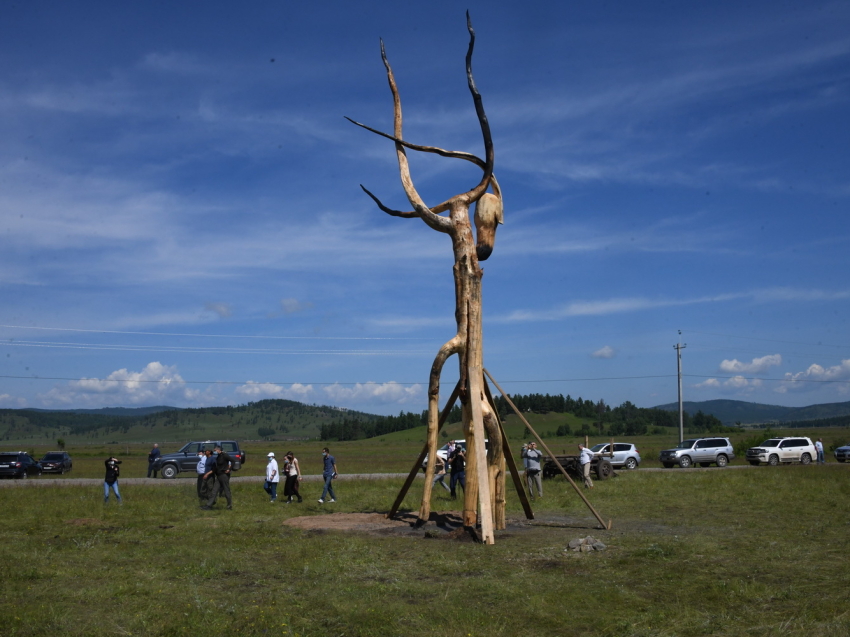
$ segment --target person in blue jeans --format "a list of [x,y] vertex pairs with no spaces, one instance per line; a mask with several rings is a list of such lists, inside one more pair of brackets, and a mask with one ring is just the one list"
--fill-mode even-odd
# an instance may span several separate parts
[[121,464],[121,461],[114,457],[110,457],[105,462],[106,470],[104,484],[104,503],[109,503],[110,487],[114,492],[119,504],[123,502],[118,487],[118,479],[120,471],[119,465]]
[[323,472],[323,477],[325,482],[322,494],[318,502],[323,504],[327,495],[330,495],[330,502],[335,502],[335,494],[332,485],[332,481],[338,475],[334,457],[330,455],[328,447],[325,447],[322,452],[324,465]]

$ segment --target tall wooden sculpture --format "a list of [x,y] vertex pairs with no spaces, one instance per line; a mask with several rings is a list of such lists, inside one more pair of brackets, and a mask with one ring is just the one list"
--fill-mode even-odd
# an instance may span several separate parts
[[[392,70],[381,41],[381,52],[394,102],[394,129],[392,135],[378,131],[353,120],[349,121],[395,142],[402,185],[413,210],[406,212],[390,209],[368,190],[361,186],[382,210],[392,216],[421,219],[432,229],[447,234],[451,238],[455,262],[453,270],[455,287],[457,333],[439,349],[431,368],[428,392],[428,459],[419,517],[420,522],[428,521],[440,421],[440,378],[443,367],[449,356],[458,355],[460,378],[457,391],[462,404],[463,428],[467,446],[466,487],[464,491],[463,524],[473,528],[480,520],[482,540],[492,544],[494,529],[505,528],[505,459],[502,434],[497,415],[488,399],[484,376],[481,298],[482,270],[479,263],[489,257],[492,252],[497,225],[503,223],[503,210],[501,193],[493,173],[494,151],[491,134],[481,97],[474,83],[471,64],[476,35],[467,12],[467,27],[470,37],[466,60],[467,78],[484,141],[485,160],[468,153],[412,144],[403,139],[401,102]],[[427,207],[413,185],[405,148],[473,162],[482,169],[483,175],[479,183],[469,191],[456,195],[434,207]],[[477,241],[473,236],[469,210],[474,203]],[[485,447],[484,440],[489,438],[489,452]]]

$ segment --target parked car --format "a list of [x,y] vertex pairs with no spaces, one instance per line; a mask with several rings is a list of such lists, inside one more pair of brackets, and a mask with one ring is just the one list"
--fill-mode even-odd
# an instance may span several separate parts
[[703,467],[707,467],[712,463],[720,467],[724,467],[735,457],[732,445],[728,438],[699,438],[681,441],[675,448],[661,451],[659,458],[664,467],[669,468],[678,465],[683,468],[688,468],[698,463]]
[[4,477],[22,479],[35,476],[40,476],[42,472],[40,464],[25,452],[21,451],[15,452],[4,452],[0,453],[0,477]]
[[54,452],[48,452],[39,462],[44,473],[59,473],[60,475],[72,469],[72,459],[68,453],[63,451],[58,451]]
[[838,447],[834,452],[835,459],[839,462],[845,462],[850,460],[850,444],[844,446]]
[[601,443],[594,446],[590,449],[594,454],[606,457],[614,467],[624,467],[627,469],[636,469],[640,464],[641,458],[637,448],[634,444],[614,442],[613,456],[609,456],[610,443]]
[[187,472],[195,475],[198,459],[198,452],[208,449],[214,450],[216,446],[220,445],[224,451],[234,459],[232,471],[239,470],[246,461],[246,454],[241,450],[237,441],[231,440],[208,440],[204,441],[192,441],[183,446],[179,451],[162,455],[154,464],[154,469],[159,472],[161,477],[165,479],[172,479],[177,477],[180,472]]
[[809,437],[783,437],[769,439],[757,446],[747,450],[746,457],[750,464],[757,466],[763,462],[773,466],[783,463],[799,462],[805,465],[810,464],[817,456],[816,448]]

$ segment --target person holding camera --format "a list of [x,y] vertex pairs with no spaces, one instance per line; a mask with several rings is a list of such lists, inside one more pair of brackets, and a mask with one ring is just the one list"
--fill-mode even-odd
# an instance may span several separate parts
[[121,461],[114,457],[110,456],[105,462],[106,469],[104,483],[104,504],[108,503],[111,489],[113,490],[119,505],[122,501],[118,486],[118,479],[120,472],[120,467]]
[[541,459],[543,454],[537,449],[536,443],[532,441],[522,447],[521,457],[523,458],[526,470],[526,477],[529,494],[533,499],[534,495],[534,486],[536,486],[539,499],[543,497],[542,488]]
[[451,473],[450,486],[450,492],[452,500],[456,499],[456,486],[459,482],[462,488],[465,492],[465,451],[462,447],[458,445],[453,454],[449,459]]

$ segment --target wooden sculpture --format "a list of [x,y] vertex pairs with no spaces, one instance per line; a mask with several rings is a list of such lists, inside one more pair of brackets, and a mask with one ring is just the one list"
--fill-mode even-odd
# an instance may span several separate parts
[[[422,219],[431,229],[447,234],[451,239],[455,262],[453,268],[456,302],[457,333],[439,349],[431,368],[428,391],[428,458],[419,518],[420,523],[428,521],[440,421],[440,380],[443,367],[449,356],[458,355],[460,378],[457,392],[461,401],[463,428],[467,446],[466,487],[464,491],[463,524],[473,528],[480,520],[482,540],[487,543],[493,543],[493,531],[505,526],[505,454],[502,431],[483,376],[482,300],[481,287],[483,272],[479,264],[492,253],[497,225],[503,223],[503,209],[501,192],[493,172],[494,150],[490,129],[481,98],[474,82],[471,65],[475,35],[467,12],[467,27],[470,37],[466,59],[466,74],[484,141],[485,160],[468,153],[412,144],[403,139],[401,102],[393,73],[381,40],[381,53],[394,103],[394,128],[392,136],[349,119],[353,123],[395,142],[402,185],[413,210],[406,212],[390,209],[361,184],[363,189],[385,213],[397,217]],[[470,161],[483,170],[481,181],[469,191],[456,195],[434,207],[427,207],[413,185],[405,149]],[[477,241],[473,236],[469,210],[474,203]],[[485,447],[484,440],[489,438],[489,451]]]

